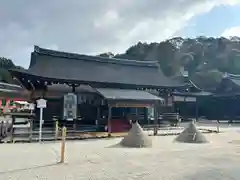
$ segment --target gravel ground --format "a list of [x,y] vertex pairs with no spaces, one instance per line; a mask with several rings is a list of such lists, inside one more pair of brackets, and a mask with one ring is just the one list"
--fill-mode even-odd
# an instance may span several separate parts
[[147,149],[117,148],[113,146],[119,142],[122,138],[97,140],[73,141],[68,141],[66,145],[66,164],[55,164],[59,159],[60,142],[54,143],[50,142],[41,144],[36,143],[28,144],[1,144],[0,157],[1,161],[0,166],[0,180],[66,180],[108,180],[126,180],[130,179],[157,180],[232,180],[240,180],[240,133],[233,129],[220,134],[204,134],[211,143],[205,144],[193,144],[173,143],[174,136],[163,136],[151,137],[153,141],[153,147]]

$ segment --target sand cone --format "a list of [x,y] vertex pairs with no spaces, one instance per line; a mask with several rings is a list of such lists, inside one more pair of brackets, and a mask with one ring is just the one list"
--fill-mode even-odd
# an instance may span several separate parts
[[120,143],[120,145],[124,147],[141,148],[152,147],[152,142],[150,138],[143,130],[140,125],[136,122],[132,124],[132,127],[128,133],[128,135],[124,137]]
[[178,136],[177,137],[175,140],[176,141],[186,143],[206,143],[208,142],[204,135],[198,130],[197,129],[194,123],[192,121],[187,128]]

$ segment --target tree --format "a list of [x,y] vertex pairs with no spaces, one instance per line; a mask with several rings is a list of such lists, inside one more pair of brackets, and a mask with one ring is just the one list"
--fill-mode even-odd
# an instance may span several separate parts
[[217,82],[212,84],[215,85],[219,82],[219,78],[221,74],[226,72],[236,74],[240,74],[240,37],[231,37],[230,39],[222,37],[217,38],[200,36],[196,38],[187,38],[175,37],[159,43],[150,43],[150,44],[139,42],[127,49],[125,53],[115,55],[115,57],[119,58],[140,60],[145,61],[151,60],[152,61],[158,61],[163,72],[167,76],[175,76],[180,71],[180,67],[184,67],[184,69],[188,71],[189,76],[194,80],[196,84],[203,83],[200,81],[206,81],[206,86],[211,86],[209,82]]
[[16,83],[16,81],[14,81],[11,75],[8,71],[10,69],[16,68],[20,69],[24,69],[20,66],[15,66],[11,59],[6,58],[2,57],[0,57],[0,80],[1,82],[10,83]]
[[0,57],[0,68],[8,69],[15,68],[15,66],[13,62],[12,61],[12,60],[2,57]]

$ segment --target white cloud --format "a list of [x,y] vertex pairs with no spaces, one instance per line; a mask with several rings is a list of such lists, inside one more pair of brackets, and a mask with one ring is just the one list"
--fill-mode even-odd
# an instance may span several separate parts
[[0,1],[0,56],[11,57],[16,64],[27,67],[29,63],[31,50],[35,44],[40,46],[72,52],[95,54],[108,51],[115,52],[123,52],[130,46],[140,41],[160,41],[173,36],[178,31],[185,27],[189,19],[201,13],[208,12],[214,7],[221,4],[234,5],[240,0],[153,0],[121,0],[117,1],[109,0],[73,0],[69,1],[61,0],[45,0],[37,1],[27,0],[23,1],[9,0],[4,1]]
[[221,36],[228,37],[239,36],[240,38],[240,26],[235,26],[237,27],[232,27],[227,29],[223,32]]

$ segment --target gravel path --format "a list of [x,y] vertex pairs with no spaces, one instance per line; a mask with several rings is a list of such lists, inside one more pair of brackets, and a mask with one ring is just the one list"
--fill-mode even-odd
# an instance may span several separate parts
[[191,144],[171,143],[175,136],[164,136],[152,137],[154,147],[147,149],[117,148],[110,147],[120,142],[121,138],[99,140],[77,141],[71,141],[67,142],[66,157],[66,164],[55,164],[59,159],[59,155],[60,143],[28,144],[1,144],[0,157],[1,161],[0,166],[0,180],[66,180],[120,180],[136,179],[141,180],[197,180],[235,180],[240,179],[240,134],[234,130],[219,134],[205,134],[206,138],[211,142],[207,144]]

